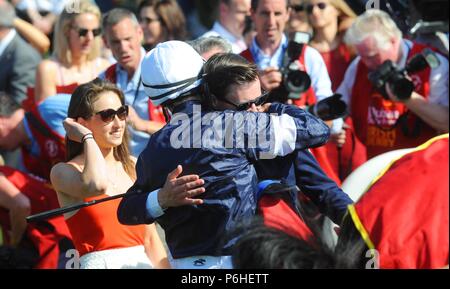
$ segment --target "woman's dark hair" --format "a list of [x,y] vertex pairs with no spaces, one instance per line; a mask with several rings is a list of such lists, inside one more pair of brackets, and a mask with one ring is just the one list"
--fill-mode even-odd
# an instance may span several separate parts
[[203,69],[204,75],[204,84],[203,103],[208,106],[212,106],[213,98],[224,99],[229,92],[232,85],[240,85],[249,83],[258,79],[258,74],[256,64],[251,63],[241,56],[233,53],[219,53],[212,56],[205,64]]
[[[97,78],[92,81],[81,85],[75,90],[71,97],[68,110],[68,117],[71,118],[76,119],[80,118],[87,119],[91,118],[94,114],[93,104],[97,101],[102,93],[107,92],[113,92],[118,96],[123,106],[124,103],[124,96],[123,92],[110,82]],[[135,179],[135,174],[134,163],[130,158],[130,154],[128,146],[129,138],[128,132],[125,125],[125,129],[122,142],[119,146],[113,148],[113,152],[115,159],[121,162],[127,174],[133,179]],[[66,135],[66,160],[68,161],[79,155],[83,152],[83,144],[68,139]]]
[[138,8],[138,14],[139,16],[142,9],[148,7],[152,7],[159,19],[164,30],[165,37],[164,41],[173,40],[186,40],[187,36],[186,25],[186,20],[184,14],[179,6],[176,1],[172,0],[146,0],[141,2]]

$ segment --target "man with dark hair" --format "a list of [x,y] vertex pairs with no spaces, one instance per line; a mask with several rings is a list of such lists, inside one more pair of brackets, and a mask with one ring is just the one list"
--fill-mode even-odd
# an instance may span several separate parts
[[117,63],[109,67],[104,73],[100,75],[100,78],[107,79],[118,86],[124,92],[126,105],[129,105],[130,111],[129,120],[129,129],[131,137],[130,142],[130,148],[132,155],[137,157],[145,147],[151,134],[160,129],[163,125],[164,120],[161,109],[148,100],[141,82],[141,70],[140,65],[145,55],[145,50],[141,46],[143,35],[142,30],[135,15],[130,11],[120,8],[116,8],[104,15],[102,23],[102,29],[104,32],[104,41],[107,47],[111,49],[113,55]]
[[[256,171],[260,180],[265,179],[281,179],[284,183],[294,186],[298,186],[302,192],[316,205],[320,212],[332,219],[336,224],[340,224],[347,210],[347,206],[353,203],[349,196],[340,189],[335,182],[326,176],[316,160],[309,151],[305,150],[297,150],[284,157],[279,157],[272,160],[262,160],[255,165]],[[254,96],[258,96],[259,82],[257,76],[257,69],[255,65],[247,62],[243,57],[229,53],[214,56],[204,65],[205,81],[209,93],[205,97],[204,103],[214,110],[238,110],[247,107],[249,111],[265,112],[269,105],[263,97],[255,101],[251,92],[240,93],[241,89],[254,85],[256,90]]]
[[[288,5],[288,0],[252,0],[251,5],[251,16],[257,33],[253,40],[249,49],[241,53],[246,59],[253,62],[257,65],[260,72],[261,83],[266,90],[270,91],[281,88],[282,83],[282,76],[280,72],[284,55],[286,52],[288,44],[288,40],[284,33],[286,24],[289,19],[290,8]],[[294,104],[302,106],[307,105],[312,105],[315,101],[332,95],[331,84],[325,64],[318,51],[311,47],[304,45],[299,58],[299,65],[302,70],[307,72],[311,79],[311,88],[302,95],[299,99],[294,101]]]
[[[157,104],[162,104],[168,115],[171,115],[171,122],[153,135],[137,162],[137,180],[119,206],[118,217],[123,224],[134,224],[158,222],[165,229],[167,243],[174,259],[171,264],[177,268],[187,268],[194,267],[200,257],[205,268],[231,268],[230,252],[236,239],[232,238],[222,243],[223,238],[232,232],[238,222],[244,222],[254,215],[256,207],[255,193],[257,189],[258,178],[255,172],[254,164],[265,158],[287,155],[296,149],[303,149],[323,144],[329,136],[329,129],[323,122],[302,110],[291,106],[276,104],[266,107],[269,114],[243,111],[227,111],[217,112],[206,110],[201,106],[200,88],[203,81],[203,61],[199,54],[188,44],[177,41],[169,41],[159,45],[148,54],[142,64],[143,72],[142,76],[147,95]],[[205,182],[205,192],[200,199],[190,199],[188,194],[183,194],[178,198],[169,193],[159,194],[156,189],[164,185],[167,173],[173,170],[178,164],[182,164],[184,172],[198,174]],[[249,84],[236,87],[235,93],[249,96],[246,103],[232,103],[238,106],[247,107],[257,100],[261,92],[257,74],[252,75],[245,68],[242,73],[243,79],[248,79]],[[227,124],[224,131],[221,124]]]
[[[325,63],[319,52],[315,49],[307,45],[308,39],[295,39],[303,45],[298,44],[299,51],[297,59],[293,59],[290,66],[297,66],[298,70],[306,72],[310,79],[310,86],[304,88],[308,90],[301,93],[290,93],[286,87],[286,76],[280,71],[284,68],[286,55],[288,51],[289,41],[285,33],[285,28],[288,21],[291,9],[288,0],[252,0],[251,5],[251,16],[256,33],[249,48],[241,53],[243,57],[257,65],[262,86],[265,90],[270,91],[269,101],[279,101],[291,103],[302,108],[312,106],[317,102],[333,95],[331,83]],[[326,152],[326,148],[322,147],[312,151],[322,167],[332,179],[339,182],[339,178],[332,168]],[[329,122],[331,133],[333,137],[341,132],[343,120],[338,118]],[[299,81],[298,85],[306,85],[307,81]],[[300,34],[304,36],[307,34]]]

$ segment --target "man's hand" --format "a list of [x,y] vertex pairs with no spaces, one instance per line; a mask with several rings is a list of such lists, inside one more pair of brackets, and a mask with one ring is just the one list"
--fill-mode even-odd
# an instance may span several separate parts
[[260,112],[264,112],[262,113],[268,112],[269,109],[272,104],[273,103],[266,103],[262,105],[258,107],[257,106],[257,111]]
[[270,67],[264,70],[259,72],[259,76],[262,86],[265,90],[270,91],[280,86],[280,85],[282,81],[282,75],[278,68]]
[[333,134],[330,135],[330,141],[336,143],[337,147],[340,148],[345,144],[346,140],[346,129],[350,128],[350,126],[344,122],[342,128],[343,128],[339,133]]
[[203,203],[203,199],[196,199],[192,198],[206,191],[204,187],[202,187],[204,180],[200,179],[198,175],[189,175],[183,176],[179,178],[178,177],[182,172],[182,166],[178,164],[177,168],[168,174],[166,181],[164,185],[160,190],[158,194],[158,201],[162,209],[166,209],[169,207],[175,207],[185,205],[199,205]]

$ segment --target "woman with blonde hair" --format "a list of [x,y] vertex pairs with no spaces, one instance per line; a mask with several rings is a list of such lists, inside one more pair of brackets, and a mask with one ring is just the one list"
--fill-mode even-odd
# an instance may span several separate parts
[[[305,8],[310,23],[313,29],[313,37],[309,44],[314,48],[318,50],[325,62],[332,84],[332,90],[336,91],[343,79],[347,68],[350,64],[354,56],[354,51],[344,43],[343,38],[346,31],[353,22],[356,17],[356,15],[344,0],[307,0]],[[344,128],[339,134],[332,134],[331,139],[336,141],[330,142],[326,145],[328,158],[335,172],[339,177],[342,182],[348,174],[349,174],[360,165],[366,161],[365,147],[354,135],[352,119],[349,117],[345,119]],[[340,143],[336,140],[341,140],[346,139],[345,143]]]
[[353,52],[343,43],[343,36],[346,30],[351,24],[356,17],[356,15],[346,3],[344,0],[307,0],[305,4],[305,10],[308,15],[309,22],[313,29],[313,36],[310,45],[321,53],[327,66],[332,83],[332,89],[335,91],[343,79],[344,74],[353,56]]
[[[72,95],[68,111],[68,118],[63,122],[66,133],[67,162],[55,165],[51,172],[51,180],[61,206],[68,206],[76,203],[92,201],[126,192],[136,178],[135,167],[136,159],[129,154],[127,126],[125,120],[128,114],[128,107],[124,102],[124,95],[114,84],[98,79],[79,86]],[[75,246],[81,256],[80,262],[81,268],[169,268],[167,255],[154,225],[127,226],[120,224],[117,218],[117,210],[121,199],[115,199],[64,214]],[[188,190],[193,184],[202,185],[203,181],[196,175],[188,175],[177,179],[175,185],[167,182],[161,190],[169,190],[173,193],[180,191],[194,195],[196,193]],[[178,167],[168,178],[174,180],[181,172]],[[202,194],[204,188],[195,191]]]
[[55,27],[54,38],[54,50],[51,58],[41,62],[37,69],[36,76],[36,81],[34,94],[36,102],[40,102],[46,98],[55,94],[60,91],[67,91],[61,87],[76,86],[73,84],[81,84],[92,80],[109,66],[109,62],[100,57],[101,39],[100,40],[101,30],[100,25],[101,17],[101,13],[98,7],[90,0],[77,0],[77,6],[70,3],[66,6],[72,9],[64,9],[59,17]]

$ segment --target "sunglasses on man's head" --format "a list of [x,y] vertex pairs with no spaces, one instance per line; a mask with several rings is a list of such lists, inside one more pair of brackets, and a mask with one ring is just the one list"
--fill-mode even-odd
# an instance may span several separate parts
[[327,4],[323,2],[319,2],[321,3],[314,4],[310,4],[306,6],[306,9],[307,13],[311,14],[312,13],[315,6],[317,6],[320,10],[324,10],[327,6]]
[[292,5],[291,7],[294,11],[299,12],[303,12],[305,10],[305,6],[302,4],[298,4],[300,5]]
[[259,106],[264,104],[266,101],[269,93],[268,91],[264,91],[262,94],[253,100],[246,102],[238,104],[234,104],[234,103],[226,99],[222,99],[222,101],[223,101],[234,106],[235,107],[237,111],[246,111],[251,108],[252,105],[255,104],[255,106]]
[[78,33],[79,37],[86,37],[86,36],[90,30],[92,32],[94,37],[96,37],[100,35],[102,33],[101,28],[97,28],[92,30],[83,28],[79,28],[75,27],[74,28]]
[[116,115],[117,115],[120,120],[125,120],[128,115],[129,109],[127,105],[123,105],[125,106],[122,106],[116,110],[112,109],[108,109],[100,111],[94,114],[99,115],[101,115],[100,116],[103,122],[108,123],[113,121]]

